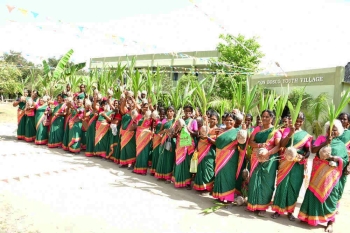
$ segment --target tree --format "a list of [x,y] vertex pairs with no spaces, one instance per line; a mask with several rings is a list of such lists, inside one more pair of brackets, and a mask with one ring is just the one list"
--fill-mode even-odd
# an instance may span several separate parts
[[260,50],[261,46],[257,41],[257,37],[247,38],[240,34],[236,37],[230,34],[222,34],[218,37],[223,41],[218,44],[216,48],[219,53],[218,61],[211,60],[211,68],[218,73],[218,78],[215,87],[214,87],[217,92],[219,97],[223,98],[232,99],[232,90],[228,87],[230,87],[231,80],[238,83],[241,81],[245,82],[248,76],[254,74],[258,69],[261,59],[264,55]]
[[23,91],[21,87],[21,83],[19,80],[19,76],[20,78],[22,74],[20,70],[16,67],[5,62],[0,62],[0,90],[2,93],[11,95],[24,92]]

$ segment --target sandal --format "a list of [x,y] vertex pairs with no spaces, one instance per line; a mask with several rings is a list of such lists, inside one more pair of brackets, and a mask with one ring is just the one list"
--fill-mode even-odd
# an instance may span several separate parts
[[[275,213],[271,215],[272,220],[273,219],[278,219],[276,218],[280,217],[280,214],[276,212]],[[259,216],[259,213],[258,214]]]
[[294,214],[288,214],[288,218],[290,221],[294,221],[297,219],[292,215]]
[[165,182],[166,184],[170,184],[172,182],[170,180],[166,180]]
[[257,215],[260,217],[265,217],[266,211],[262,210],[260,211],[258,211]]
[[192,188],[191,185],[186,185],[186,189],[189,190],[193,189]]

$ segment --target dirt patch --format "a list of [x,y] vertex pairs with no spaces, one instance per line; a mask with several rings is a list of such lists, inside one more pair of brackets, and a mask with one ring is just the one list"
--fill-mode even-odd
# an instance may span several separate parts
[[13,107],[12,104],[13,103],[0,103],[0,123],[16,123],[17,119],[17,107]]

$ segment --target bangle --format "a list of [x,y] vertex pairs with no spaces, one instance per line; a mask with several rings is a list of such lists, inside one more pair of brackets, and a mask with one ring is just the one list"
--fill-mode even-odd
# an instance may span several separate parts
[[261,143],[258,143],[258,148],[261,148]]

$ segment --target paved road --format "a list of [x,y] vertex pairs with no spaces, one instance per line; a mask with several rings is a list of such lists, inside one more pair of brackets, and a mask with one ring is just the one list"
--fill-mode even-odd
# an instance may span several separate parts
[[[245,211],[243,207],[233,207],[221,210],[205,216],[201,213],[203,209],[213,206],[213,199],[209,197],[204,197],[192,190],[176,189],[170,184],[158,181],[150,176],[139,176],[110,162],[97,158],[88,158],[83,155],[74,155],[66,153],[59,149],[47,149],[47,147],[17,141],[14,136],[15,124],[0,124],[0,232],[43,233],[65,232],[84,233],[133,232],[178,232],[211,232],[249,233],[258,232],[323,232],[323,227],[311,227],[298,221],[293,223],[282,217],[277,220],[272,220],[269,216],[261,218]],[[346,220],[350,217],[349,185],[348,184],[335,227],[335,232],[347,232]]]

